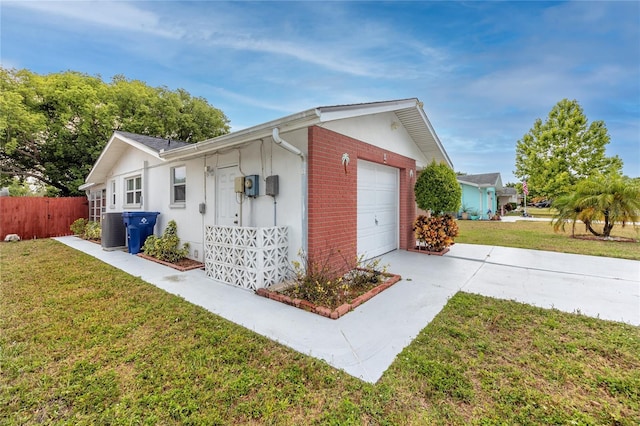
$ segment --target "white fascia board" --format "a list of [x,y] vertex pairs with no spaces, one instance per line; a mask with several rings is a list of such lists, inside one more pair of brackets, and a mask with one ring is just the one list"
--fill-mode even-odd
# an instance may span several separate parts
[[92,167],[89,173],[85,179],[85,185],[92,181],[97,168],[100,163],[103,162],[106,155],[116,136],[116,133],[114,132],[105,146],[100,154],[98,158]]
[[144,152],[150,155],[160,159],[158,151],[155,150],[141,143],[134,140],[128,138],[121,134],[117,133],[116,135],[118,139],[134,147],[139,150]]
[[495,185],[493,184],[479,184],[466,181],[465,181],[461,179],[457,179],[459,183],[464,184],[475,187],[480,188],[487,188],[491,187],[495,188]]
[[368,104],[362,104],[335,106],[323,107],[319,108],[320,114],[320,121],[324,122],[357,117],[359,116],[390,112],[413,107],[418,105],[419,101],[415,98],[384,102],[379,102]]
[[242,145],[262,139],[270,138],[272,135],[273,128],[278,127],[281,133],[288,132],[309,126],[320,122],[318,109],[311,109],[306,111],[241,130],[186,146],[168,151],[164,151],[160,152],[160,158],[167,160],[174,160],[179,159],[183,160],[199,156],[203,154],[210,154]]
[[96,183],[92,182],[90,183],[86,183],[78,187],[78,190],[82,191],[90,188],[96,185]]
[[458,183],[467,185],[479,188],[480,187],[479,185],[475,183],[469,182],[463,180],[457,179],[458,181]]
[[120,143],[127,144],[154,157],[161,159],[158,154],[158,152],[140,143],[128,138],[121,134],[115,131],[102,151],[85,180],[85,185],[92,181],[96,184],[103,183],[104,176],[95,176],[99,169],[100,170],[99,166],[108,160],[108,156],[113,154],[110,153],[113,145]]

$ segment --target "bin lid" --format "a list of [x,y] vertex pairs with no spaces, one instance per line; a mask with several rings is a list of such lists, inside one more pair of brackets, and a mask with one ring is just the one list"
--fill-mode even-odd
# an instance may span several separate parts
[[137,217],[156,216],[160,214],[160,212],[139,211],[126,211],[121,214],[125,217]]

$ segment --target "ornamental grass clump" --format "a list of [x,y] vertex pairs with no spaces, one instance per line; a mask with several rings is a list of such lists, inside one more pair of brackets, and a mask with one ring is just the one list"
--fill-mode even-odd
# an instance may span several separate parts
[[157,237],[153,235],[147,237],[142,248],[145,254],[166,262],[174,263],[180,261],[188,256],[190,247],[188,243],[183,244],[182,248],[180,248],[180,240],[177,234],[177,226],[176,221],[172,220],[168,222],[162,237]]

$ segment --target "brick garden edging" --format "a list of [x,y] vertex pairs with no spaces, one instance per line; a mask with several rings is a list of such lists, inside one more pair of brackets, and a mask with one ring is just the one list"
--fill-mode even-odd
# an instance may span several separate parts
[[417,247],[413,249],[408,249],[408,251],[421,253],[429,255],[442,256],[450,251],[448,247],[443,250],[439,252],[430,251],[422,249],[418,247]]
[[318,306],[308,301],[290,297],[280,293],[263,288],[259,288],[256,292],[258,295],[283,303],[332,319],[337,319],[344,315],[401,280],[401,276],[394,274],[384,274],[389,277],[387,280],[363,294],[357,297],[350,303],[346,303],[333,310],[323,306]]

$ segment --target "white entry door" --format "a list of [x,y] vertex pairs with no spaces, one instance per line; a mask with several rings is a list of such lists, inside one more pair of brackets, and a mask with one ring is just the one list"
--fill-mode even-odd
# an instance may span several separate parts
[[237,201],[238,197],[234,189],[234,178],[240,176],[239,171],[237,166],[229,166],[216,169],[216,224],[219,226],[237,226],[239,223],[239,205]]
[[358,160],[357,207],[357,245],[358,255],[364,254],[367,259],[395,250],[398,246],[398,205],[399,195],[398,184],[399,180],[398,169],[383,165],[362,160]]

